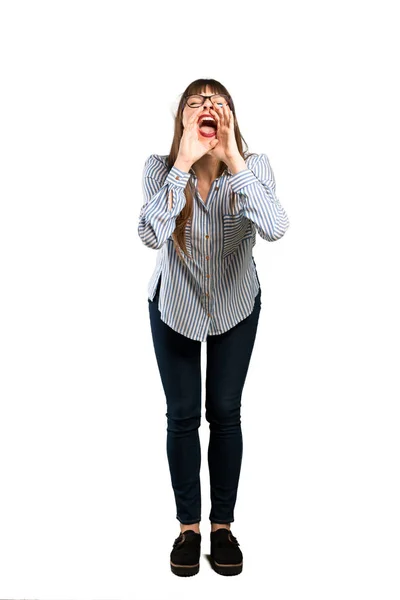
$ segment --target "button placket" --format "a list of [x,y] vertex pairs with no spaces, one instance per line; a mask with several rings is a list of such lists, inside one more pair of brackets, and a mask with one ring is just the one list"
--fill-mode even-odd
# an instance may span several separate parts
[[[212,316],[211,315],[209,311],[209,306],[210,294],[209,287],[208,287],[205,292],[205,303],[208,317]],[[204,260],[209,261],[209,254],[208,256],[209,249],[208,245],[210,241],[210,237],[209,234],[205,234],[206,243],[205,241],[207,255],[206,255]],[[208,271],[209,269],[209,262],[206,262],[204,268],[204,269],[206,273],[206,284],[208,279],[208,285],[209,283],[210,275]],[[207,218],[209,215],[208,210],[205,215],[205,219],[207,223]],[[207,224],[207,228],[208,230],[208,226]]]
[[[220,188],[219,181],[219,177],[213,182],[208,195],[205,203],[201,198],[197,188],[197,177],[193,174],[193,179],[194,195],[198,197],[201,202],[201,206],[205,217],[209,216],[209,207],[211,202],[216,194]],[[211,257],[209,249],[207,246],[207,242],[211,239],[209,234],[205,234],[206,246],[206,251],[205,258],[204,269],[206,282],[210,283],[210,279],[211,275],[207,270],[207,266],[210,267],[210,261]],[[208,290],[205,284],[206,289],[204,293],[205,304],[205,308],[207,312],[207,316],[211,318],[212,314],[209,310],[210,290],[208,286]]]

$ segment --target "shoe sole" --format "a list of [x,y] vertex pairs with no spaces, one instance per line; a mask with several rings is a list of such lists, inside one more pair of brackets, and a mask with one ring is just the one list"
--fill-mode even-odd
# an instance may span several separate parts
[[214,560],[212,556],[210,556],[211,562],[213,568],[218,574],[223,575],[237,575],[241,573],[243,568],[243,562],[236,564],[230,564],[226,565],[218,563]]
[[198,563],[194,565],[182,565],[176,564],[171,561],[170,560],[171,570],[175,575],[182,576],[191,576],[197,574],[199,571],[199,563]]

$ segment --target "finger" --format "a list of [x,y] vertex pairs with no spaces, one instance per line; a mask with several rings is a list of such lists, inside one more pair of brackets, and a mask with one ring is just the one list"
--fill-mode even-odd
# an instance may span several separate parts
[[227,124],[229,127],[230,121],[230,117],[231,113],[230,108],[227,103],[226,105],[225,103],[224,108],[224,112]]
[[213,117],[216,119],[217,123],[217,127],[221,126],[220,125],[220,117],[217,111],[213,108],[210,109],[210,110]]
[[218,114],[221,125],[225,124],[224,123],[224,115],[222,107],[218,106],[217,107],[217,114]]
[[228,126],[229,125],[228,110],[227,110],[228,108],[226,104],[225,103],[221,109],[221,111],[223,115],[224,124]]
[[216,139],[215,139],[210,142],[210,148],[208,152],[208,154],[209,154],[213,155],[213,151],[214,149],[217,145],[219,141]]
[[198,129],[197,118],[198,117],[194,118],[192,118],[189,122],[188,120],[187,128],[192,132],[196,133]]
[[202,107],[198,107],[198,108],[194,110],[192,115],[190,116],[188,120],[188,124],[192,124],[196,122],[197,122],[198,117],[200,112],[201,112]]
[[235,125],[234,124],[234,115],[232,110],[229,106],[228,109],[228,126],[233,133]]
[[194,123],[194,119],[196,115],[196,113],[194,112],[188,116],[186,124],[184,127],[187,128],[191,128],[193,121]]
[[223,107],[218,107],[220,122],[221,127],[223,127],[225,124],[225,118],[224,114]]

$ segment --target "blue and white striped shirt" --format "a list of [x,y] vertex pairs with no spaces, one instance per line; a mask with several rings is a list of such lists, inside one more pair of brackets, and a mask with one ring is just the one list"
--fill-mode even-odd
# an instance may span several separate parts
[[[174,166],[168,169],[167,156],[151,154],[145,163],[143,173],[143,192],[145,201],[140,212],[138,233],[142,241],[147,247],[158,250],[155,269],[148,284],[148,300],[153,301],[161,275],[161,283],[158,306],[162,321],[177,332],[193,340],[206,341],[207,336],[224,333],[251,314],[260,286],[252,253],[256,240],[256,231],[265,241],[275,241],[281,238],[289,227],[289,219],[275,193],[275,181],[273,172],[266,154],[255,154],[245,157],[246,169],[234,174],[227,168],[220,177],[213,180],[206,202],[201,198],[197,189],[197,179],[193,168],[187,173]],[[171,236],[176,226],[176,219],[186,203],[184,188],[190,184],[193,195],[193,215],[187,222],[185,237],[189,258],[181,251],[183,262],[179,259]]]

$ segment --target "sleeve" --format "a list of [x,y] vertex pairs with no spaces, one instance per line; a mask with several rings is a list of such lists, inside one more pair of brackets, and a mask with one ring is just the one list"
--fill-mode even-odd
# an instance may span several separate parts
[[146,161],[143,169],[142,184],[144,202],[140,211],[138,227],[138,235],[146,246],[153,249],[159,249],[172,234],[176,226],[176,219],[186,204],[184,189],[191,175],[173,166],[170,170],[162,159],[157,155],[152,154]]
[[287,230],[289,226],[289,220],[285,211],[276,195],[275,190],[276,186],[273,172],[266,154],[259,154],[251,164],[251,167],[245,169],[233,175],[230,179],[232,191],[239,194],[239,202],[245,216],[254,223],[256,228],[262,239],[269,241],[275,241],[281,238]]

